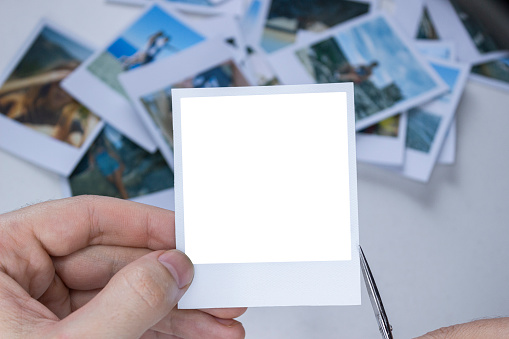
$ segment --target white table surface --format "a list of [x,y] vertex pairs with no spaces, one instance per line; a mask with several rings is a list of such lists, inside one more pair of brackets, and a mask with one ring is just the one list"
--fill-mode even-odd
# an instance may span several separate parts
[[[509,316],[509,267],[507,263],[509,259],[509,154],[505,147],[509,146],[509,94],[473,83],[468,83],[458,113],[458,142],[457,163],[452,166],[437,166],[429,184],[417,183],[368,165],[359,164],[358,173],[359,205],[361,242],[379,287],[396,338],[409,338],[446,325],[492,316]],[[0,70],[6,66],[41,17],[47,17],[99,46],[106,43],[139,13],[140,8],[108,4],[101,0],[0,0]],[[303,307],[250,309],[241,319],[247,330],[247,338],[323,338],[378,338],[379,334],[367,294],[363,288],[363,305],[354,307]],[[12,210],[28,204],[61,197],[59,177],[0,150],[0,212]]]

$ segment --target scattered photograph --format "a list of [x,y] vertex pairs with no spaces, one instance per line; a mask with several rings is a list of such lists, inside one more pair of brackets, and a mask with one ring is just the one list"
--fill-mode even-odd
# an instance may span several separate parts
[[449,0],[458,16],[471,38],[480,53],[485,53],[500,50],[500,47],[497,43],[489,34],[486,29],[480,21],[470,13],[465,10],[457,0]]
[[271,53],[276,51],[295,42],[299,31],[318,32],[322,32],[329,28],[356,17],[369,12],[371,4],[367,2],[358,1],[336,0],[272,0],[265,21],[264,27],[260,44],[267,53]]
[[383,136],[393,137],[397,137],[399,133],[400,121],[400,115],[397,115],[386,119],[376,124],[359,131],[358,133],[369,134]]
[[69,181],[72,196],[88,194],[108,196],[126,199],[130,199],[169,189],[174,187],[174,179],[172,171],[160,153],[149,153],[142,149],[109,125],[105,125],[103,129],[70,176]]
[[141,102],[148,113],[163,136],[168,146],[173,150],[173,124],[171,94],[171,88],[195,88],[218,87],[226,87],[247,86],[248,83],[234,62],[230,60],[184,80],[150,94],[141,97]]
[[404,165],[400,168],[391,168],[390,170],[395,171],[409,178],[423,182],[428,181],[441,153],[443,147],[448,134],[465,85],[470,71],[470,65],[466,63],[459,63],[448,61],[434,60],[429,62],[432,66],[448,85],[450,89],[448,93],[424,105],[411,109],[408,113],[408,120],[406,136],[406,145]]
[[402,166],[404,162],[405,144],[407,120],[407,112],[391,117],[356,133],[356,141],[357,159],[358,161],[387,166]]
[[203,37],[163,10],[158,6],[154,6],[149,10],[125,31],[91,63],[87,67],[89,71],[120,94],[127,96],[118,80],[118,74],[142,66],[169,56],[176,53],[204,40]]
[[62,86],[74,97],[128,138],[149,152],[155,152],[157,146],[144,126],[118,79],[121,75],[145,68],[176,56],[189,47],[199,44],[206,40],[203,35],[188,26],[183,15],[153,1],[126,29],[108,44],[105,48],[99,49],[68,77],[62,82]]
[[471,78],[475,80],[494,87],[508,91],[509,91],[509,52],[502,52],[500,53],[496,53],[492,56],[486,61],[476,65],[472,66],[472,71]]
[[458,57],[460,61],[472,63],[478,63],[487,53],[500,50],[500,47],[493,37],[485,28],[475,15],[475,13],[468,12],[459,1],[453,0],[449,1],[437,0],[427,0],[426,4],[429,16],[440,39],[454,41],[457,47]]
[[99,118],[77,102],[60,87],[60,82],[69,74],[84,60],[93,52],[84,46],[61,34],[49,26],[45,26],[36,38],[0,88],[0,114],[31,129],[77,148],[81,147],[99,122]]
[[410,109],[408,116],[407,134],[406,143],[406,147],[412,149],[425,153],[429,153],[441,120],[441,117],[426,111],[420,108]]
[[420,57],[408,47],[389,24],[384,16],[377,16],[356,25],[351,24],[348,29],[341,30],[329,37],[302,49],[297,50],[296,55],[306,70],[316,83],[347,82],[354,82],[356,118],[357,123],[365,121],[359,128],[367,127],[383,119],[416,105],[408,102],[417,99],[430,92],[439,93],[444,91],[440,80]]
[[422,17],[419,25],[417,34],[416,38],[419,39],[435,40],[439,40],[440,38],[426,6],[424,6],[422,14]]
[[17,156],[61,175],[68,175],[74,167],[102,127],[103,122],[86,107],[77,102],[60,86],[62,81],[92,53],[92,48],[81,40],[68,34],[67,30],[44,20],[38,24],[5,71],[0,76],[0,128],[1,132],[0,147]]

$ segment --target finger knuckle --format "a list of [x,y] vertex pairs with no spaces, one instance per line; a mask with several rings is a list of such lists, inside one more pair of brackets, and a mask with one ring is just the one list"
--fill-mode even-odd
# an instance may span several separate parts
[[134,298],[135,298],[150,308],[159,308],[165,304],[166,296],[166,292],[162,284],[158,283],[156,277],[147,270],[137,267],[125,271],[122,275],[123,280],[133,293]]

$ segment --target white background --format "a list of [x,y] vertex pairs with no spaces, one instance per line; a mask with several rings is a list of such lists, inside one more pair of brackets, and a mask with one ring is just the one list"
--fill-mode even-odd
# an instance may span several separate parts
[[[474,83],[468,83],[458,114],[458,144],[457,163],[452,166],[439,166],[432,175],[430,183],[426,185],[414,182],[371,166],[360,164],[358,168],[359,214],[360,239],[383,299],[396,338],[408,338],[443,326],[485,317],[509,315],[509,269],[507,264],[509,257],[509,181],[508,177],[509,115],[509,94]],[[105,44],[126,24],[135,18],[140,9],[107,4],[100,0],[1,0],[0,5],[0,68],[4,68],[41,17],[47,16],[99,46]],[[250,309],[241,319],[248,332],[247,338],[265,339],[352,338],[379,338],[377,326],[367,295],[363,288],[363,305],[355,307],[303,307]],[[58,175],[47,172],[0,151],[0,211],[8,211],[23,205],[61,196]]]

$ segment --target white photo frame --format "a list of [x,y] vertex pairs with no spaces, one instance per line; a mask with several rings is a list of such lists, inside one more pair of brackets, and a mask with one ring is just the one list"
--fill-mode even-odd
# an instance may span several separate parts
[[[102,127],[103,122],[92,115],[86,125],[91,124],[83,134],[84,139],[78,147],[55,138],[40,131],[26,126],[22,123],[6,116],[7,112],[1,112],[0,117],[0,147],[13,154],[28,161],[64,176],[69,174],[77,163]],[[90,44],[68,32],[68,30],[49,21],[45,20],[39,22],[13,59],[0,77],[0,90],[5,90],[4,97],[19,90],[8,91],[5,86],[8,79],[39,38],[41,38],[44,32],[54,39],[54,44],[68,44],[68,48],[75,53],[80,53],[93,54],[93,49]],[[44,80],[39,76],[41,84],[53,83],[56,78]],[[20,90],[33,86],[34,79],[30,85],[25,76],[25,83]],[[59,79],[58,70],[52,73]],[[70,105],[66,105],[61,111],[65,109]],[[67,52],[71,57],[73,53]],[[37,124],[33,126],[45,126]],[[66,47],[58,46],[65,49]],[[81,106],[76,108],[81,109]]]
[[[172,93],[174,113],[175,154],[176,228],[177,248],[188,254],[195,265],[194,282],[179,303],[179,308],[312,305],[352,305],[360,303],[360,267],[358,247],[358,230],[353,90],[352,84],[326,84],[321,85],[175,89]],[[210,215],[205,228],[199,231],[195,219],[214,210],[222,215]],[[290,188],[285,185],[305,172],[304,186]],[[310,195],[310,190],[331,189],[338,194],[332,201],[326,192],[320,195]],[[235,223],[237,231],[224,233],[236,217],[244,216]],[[295,244],[305,241],[307,251],[296,250]],[[299,211],[299,221],[289,221],[296,207]],[[286,240],[289,235],[284,233],[288,226],[292,228],[291,242]],[[284,147],[287,158],[282,159],[278,150]],[[196,214],[194,208],[199,206],[208,210]],[[272,185],[282,174],[284,183]],[[328,234],[332,230],[343,232],[343,236]],[[200,146],[215,148],[213,155]],[[303,199],[291,208],[287,205],[299,199]],[[214,249],[202,242],[206,237]],[[310,106],[315,108],[316,114],[310,115]],[[282,191],[288,199],[280,202]],[[200,162],[208,163],[206,168],[200,167]],[[344,203],[331,203],[339,198]],[[277,218],[289,218],[286,223]],[[234,190],[244,193],[231,195]],[[275,209],[274,199],[280,201]],[[202,105],[206,105],[207,111],[201,110]],[[333,218],[324,223],[323,218]],[[338,217],[344,221],[337,224]],[[266,191],[261,187],[272,187]]]
[[[420,77],[419,85],[426,79],[427,88],[420,91],[414,91],[419,93],[403,100],[397,100],[391,105],[378,111],[372,112],[356,121],[356,129],[359,131],[380,121],[429,101],[447,91],[448,87],[430,66],[426,60],[414,49],[413,42],[403,34],[399,30],[386,15],[380,13],[361,17],[349,21],[333,29],[316,36],[313,40],[309,40],[302,44],[298,44],[275,53],[269,56],[269,60],[283,84],[307,84],[318,82],[305,68],[303,63],[299,59],[296,53],[314,53],[313,46],[329,41],[333,42],[340,48],[335,38],[341,34],[351,34],[351,31],[363,29],[377,25],[376,32],[381,27],[386,31],[391,33],[401,51],[405,51],[406,60],[400,60],[394,53],[387,44],[381,44],[377,47],[384,49],[385,59],[392,63],[407,64],[403,67],[408,73],[410,65],[413,67],[412,72],[416,72],[413,77],[407,77],[401,78],[399,74],[400,81],[407,81],[415,78],[417,73]],[[397,73],[384,68],[378,76],[383,82],[387,76],[391,78]],[[325,70],[330,77],[335,76],[334,70],[324,67],[320,70]],[[400,86],[393,81],[394,86],[399,90],[409,86]],[[357,53],[352,44],[348,49],[350,53]],[[306,67],[310,68],[314,67],[313,63],[306,60]],[[381,51],[373,49],[372,55],[381,55]],[[366,34],[371,41],[380,40]],[[331,82],[338,82],[335,77]],[[360,54],[359,59],[364,58]],[[345,58],[349,64],[349,59]],[[355,107],[359,107],[358,102]]]
[[[206,40],[206,36],[192,28],[181,15],[155,3],[149,6],[125,29],[103,48],[97,51],[62,83],[63,87],[81,102],[98,114],[106,121],[139,145],[151,152],[156,151],[156,145],[136,113],[126,96],[120,94],[123,90],[118,82],[118,73],[123,73],[121,59],[108,51],[114,49],[120,53],[125,49],[129,51],[140,50],[135,46],[126,40],[122,35],[136,36],[137,44],[141,44],[140,39],[141,31],[135,31],[133,27],[140,27],[144,24],[158,26],[145,35],[160,31],[164,33],[159,37],[163,38],[170,27],[183,30],[177,35],[172,35],[178,41],[174,42],[184,49],[189,46]],[[161,50],[167,55],[160,60],[179,54],[173,53],[171,48],[163,46]],[[131,57],[134,64],[138,51],[131,56],[123,59],[126,64]],[[107,65],[110,73],[99,71]],[[98,73],[108,81],[99,78]],[[189,39],[181,33],[189,34]],[[157,17],[157,20],[149,20],[153,17]]]
[[[161,122],[156,122],[148,107],[143,102],[143,98],[165,90],[174,85],[214,68],[229,63],[233,69],[237,69],[245,79],[247,83],[242,83],[243,87],[250,84],[247,77],[243,74],[242,69],[235,60],[235,50],[224,42],[223,38],[209,39],[201,44],[194,46],[174,57],[166,59],[154,64],[123,74],[119,78],[147,129],[152,136],[159,149],[172,169],[174,164],[174,156],[170,140],[171,126],[167,126],[168,131],[165,132]],[[208,57],[203,58],[204,54]]]

